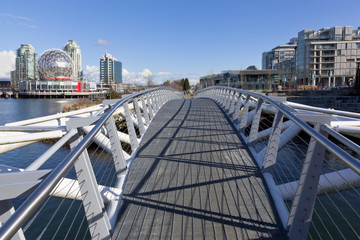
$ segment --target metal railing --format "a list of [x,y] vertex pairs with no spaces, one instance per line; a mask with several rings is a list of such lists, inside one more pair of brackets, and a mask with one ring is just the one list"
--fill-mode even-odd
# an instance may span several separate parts
[[[91,112],[82,117],[69,114],[62,116],[55,115],[39,119],[15,123],[0,127],[0,131],[32,132],[19,142],[12,142],[18,147],[22,147],[21,143],[29,144],[44,138],[44,134],[34,138],[33,132],[44,132],[52,130],[57,130],[62,138],[48,149],[42,155],[23,170],[0,165],[0,189],[1,193],[0,204],[0,239],[8,239],[12,238],[25,239],[26,234],[29,238],[69,238],[88,237],[100,239],[110,239],[119,209],[121,198],[127,175],[141,140],[152,120],[161,106],[170,100],[183,97],[181,92],[168,87],[160,87],[136,93],[120,100],[105,100],[102,107],[97,107]],[[63,150],[65,143],[69,143],[70,150],[65,158],[52,170],[38,170],[41,166],[45,166],[55,154]],[[27,197],[15,211],[11,200],[20,197]],[[29,231],[40,218],[43,222],[41,227],[34,232]],[[53,126],[54,122],[61,126]],[[71,224],[64,228],[67,222]],[[51,234],[46,232],[51,228]],[[67,117],[65,122],[62,117]],[[53,198],[57,196],[62,198]]]
[[[105,100],[102,105],[86,110],[60,114],[8,124],[0,127],[1,132],[10,132],[8,138],[0,138],[0,146],[7,144],[15,148],[30,144],[41,139],[61,138],[24,169],[18,169],[7,166],[0,165],[0,239],[18,238],[72,239],[87,238],[110,239],[115,224],[127,175],[143,135],[161,106],[168,101],[175,98],[182,98],[182,93],[169,88],[161,87],[137,93],[119,101]],[[359,193],[360,183],[360,149],[359,144],[331,129],[331,113],[348,117],[359,117],[359,114],[333,110],[318,111],[314,109],[286,102],[286,98],[276,97],[269,98],[257,93],[231,88],[215,86],[197,92],[195,96],[211,98],[219,104],[231,119],[262,172],[282,223],[291,239],[359,239],[360,220]],[[20,197],[27,197],[15,211],[11,201]],[[61,162],[50,163],[56,154],[67,155]],[[10,133],[17,133],[15,140]],[[49,170],[51,164],[55,166],[53,170]]]
[[[286,101],[285,97],[267,97],[261,94],[227,87],[214,86],[196,92],[196,97],[204,97],[212,99],[226,112],[241,136],[262,172],[284,228],[288,233],[289,239],[359,239],[360,233],[360,210],[359,206],[360,194],[360,164],[359,157],[360,149],[359,144],[336,132],[330,127],[332,116],[326,114],[294,109]],[[348,116],[354,116],[359,115],[349,113]],[[323,112],[334,113],[330,110]]]

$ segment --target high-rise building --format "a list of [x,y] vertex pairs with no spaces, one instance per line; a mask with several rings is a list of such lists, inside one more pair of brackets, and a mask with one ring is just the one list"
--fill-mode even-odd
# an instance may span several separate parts
[[10,72],[11,85],[12,87],[16,87],[18,86],[17,83],[16,74],[16,70],[14,70]]
[[16,66],[15,75],[14,73],[16,87],[18,85],[20,81],[25,80],[36,80],[38,79],[37,66],[37,55],[32,45],[28,44],[21,44],[21,46],[17,51],[17,55],[15,64]]
[[295,57],[295,52],[297,45],[297,38],[292,38],[289,43],[284,45],[280,45],[267,52],[264,52],[262,56],[262,69],[279,69],[275,66],[279,63],[286,61]]
[[327,85],[331,82],[331,86],[348,83],[351,79],[354,80],[356,73],[356,64],[360,62],[360,28],[355,30],[350,26],[340,27],[325,28],[315,31],[316,30],[305,29],[298,33],[298,46],[296,52],[296,73],[299,80],[301,80],[302,84],[323,85]]
[[82,75],[81,60],[81,53],[80,48],[75,41],[71,40],[69,40],[65,46],[64,45],[63,51],[67,53],[71,58],[73,62],[73,78],[71,78],[75,81],[81,80]]
[[121,62],[116,60],[113,56],[107,53],[102,57],[100,59],[100,81],[101,85],[112,85],[122,83],[122,64]]
[[273,52],[271,51],[266,51],[268,52],[263,52],[262,55],[262,68],[263,70],[268,69],[272,69]]

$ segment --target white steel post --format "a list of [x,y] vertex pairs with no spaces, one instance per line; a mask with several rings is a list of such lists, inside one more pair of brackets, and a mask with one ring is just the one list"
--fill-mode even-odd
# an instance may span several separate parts
[[154,107],[153,109],[155,116],[159,108],[158,105],[159,105],[158,98],[158,94],[157,92],[153,92],[152,96],[152,100],[153,106]]
[[258,98],[257,104],[254,117],[251,126],[251,128],[249,136],[248,143],[251,144],[256,141],[258,133],[260,121],[262,110],[261,105],[262,107],[263,100],[260,98]]
[[216,97],[217,95],[216,100],[217,101],[215,102],[220,103],[221,98],[222,94],[221,96],[222,90],[220,89],[216,89],[218,90],[214,90],[216,91]]
[[165,91],[164,90],[160,90],[161,104],[160,108],[165,104],[167,100],[166,99]]
[[150,93],[146,95],[147,102],[149,111],[150,119],[152,120],[154,117],[154,109],[153,111],[154,107],[153,100],[151,97],[151,94]]
[[150,122],[149,115],[149,109],[148,111],[149,105],[148,103],[148,106],[147,106],[145,102],[143,94],[142,96],[141,94],[140,98],[143,108],[143,112],[145,120],[146,126],[149,126]]
[[242,97],[242,93],[239,93],[239,98],[238,96],[237,102],[235,108],[234,122],[235,121],[237,121],[239,117],[241,107]]
[[[292,206],[290,212],[288,223],[288,233],[289,239],[306,239],[312,218],[315,202],[317,195],[317,191],[323,163],[324,160],[325,148],[318,142],[312,137],[310,141],[304,163],[295,197],[293,201]],[[316,123],[315,128],[316,131],[320,131],[321,123]]]
[[[15,212],[15,208],[14,208],[12,203],[11,200],[1,200],[0,203],[0,226]],[[11,239],[18,240],[25,240],[25,237],[22,228],[20,228],[17,232]]]
[[[110,239],[110,234],[111,228],[108,216],[104,209],[105,207],[101,196],[99,192],[98,186],[92,166],[90,160],[87,150],[85,149],[78,158],[78,159],[74,165],[77,175],[78,182],[81,183],[80,191],[83,199],[82,201],[85,211],[88,222],[89,227],[89,231],[92,235],[92,238],[106,239]],[[79,142],[83,139],[82,134],[80,129],[78,129],[78,134],[74,136],[69,140],[71,149],[75,148]]]
[[274,165],[276,162],[279,147],[279,143],[282,129],[283,117],[283,113],[279,111],[277,111],[275,115],[273,123],[271,132],[267,146],[264,159],[260,159],[262,162],[262,166],[264,170]]
[[235,102],[237,98],[236,99],[237,92],[234,91],[234,94],[233,94],[231,102],[229,108],[229,115],[232,115],[234,112],[234,108]]
[[145,128],[142,116],[141,115],[140,109],[138,104],[138,100],[139,99],[135,98],[134,97],[133,102],[136,114],[138,121],[138,125],[141,137],[142,136],[143,136],[145,132]]
[[247,123],[248,112],[251,100],[250,102],[250,95],[247,95],[245,104],[243,110],[240,123],[239,127],[240,133],[243,133],[245,130]]
[[131,146],[132,152],[134,152],[138,147],[138,141],[134,126],[131,116],[130,110],[128,104],[128,102],[125,102],[123,105],[125,113],[125,117],[127,125],[127,129],[129,134]]
[[106,121],[106,124],[108,132],[109,141],[111,146],[111,150],[114,162],[115,169],[118,176],[125,175],[127,172],[127,168],[126,161],[123,154],[123,151],[120,140],[118,136],[117,130],[114,119],[115,118],[111,117]]
[[230,108],[230,103],[232,102],[233,96],[235,93],[236,92],[230,91],[229,92],[225,106],[225,111],[228,112],[229,112]]
[[223,107],[224,108],[226,103],[227,97],[227,90],[224,90],[222,95],[221,104],[220,102],[221,107]]

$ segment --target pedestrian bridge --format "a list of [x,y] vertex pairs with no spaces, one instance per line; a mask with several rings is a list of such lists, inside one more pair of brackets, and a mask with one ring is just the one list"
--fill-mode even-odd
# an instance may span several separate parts
[[[102,105],[72,113],[60,114],[8,124],[0,127],[0,152],[10,151],[43,139],[55,138],[60,139],[24,170],[0,164],[0,239],[44,238],[67,239],[89,238],[102,239],[185,239],[189,238],[218,239],[327,239],[332,238],[358,239],[360,234],[360,191],[360,149],[355,138],[349,139],[335,131],[331,124],[341,119],[355,126],[359,123],[360,114],[318,109],[315,113],[303,106],[296,106],[279,97],[268,98],[260,94],[223,87],[212,87],[197,92],[195,99],[184,99],[183,94],[169,88],[157,88],[134,94],[119,101],[105,101]],[[52,169],[46,169],[46,164],[64,144],[69,144],[68,154]]]

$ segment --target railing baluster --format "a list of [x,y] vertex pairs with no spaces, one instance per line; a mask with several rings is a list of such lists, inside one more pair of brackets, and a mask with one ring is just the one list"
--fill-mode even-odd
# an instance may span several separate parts
[[150,123],[149,114],[149,109],[150,107],[146,105],[144,98],[144,97],[142,94],[140,97],[142,105],[143,105],[143,110],[146,126],[148,127]]
[[107,120],[106,124],[108,131],[108,135],[110,142],[112,154],[114,162],[114,165],[118,176],[121,175],[125,175],[127,172],[127,167],[126,162],[120,140],[118,136],[117,130],[114,119],[115,118],[111,117]]
[[234,121],[238,122],[237,121],[239,118],[240,111],[241,107],[242,97],[242,93],[239,93],[239,98],[238,96],[237,102],[235,108]]
[[228,110],[230,117],[234,112],[234,108],[235,102],[237,98],[236,99],[237,92],[234,91],[231,102],[229,108],[229,112]]
[[222,94],[222,97],[220,105],[224,108],[226,103],[227,97],[227,90],[224,90]]
[[219,89],[215,90],[217,91],[217,96],[216,101],[219,105],[220,103],[220,101],[222,97],[222,94],[223,90]]
[[242,114],[240,123],[239,128],[240,133],[244,133],[247,123],[247,120],[249,108],[251,102],[250,99],[250,95],[247,95],[245,105],[244,105]]
[[136,152],[135,151],[138,147],[139,144],[138,141],[134,126],[131,116],[130,110],[127,102],[126,101],[123,105],[125,111],[125,115],[127,126],[128,131],[130,139],[132,152]]
[[251,128],[248,141],[249,144],[253,144],[256,141],[259,128],[260,121],[262,110],[262,106],[263,100],[259,98],[257,104],[254,117],[251,126]]
[[219,103],[220,105],[223,100],[225,91],[226,90],[222,89],[217,90],[219,91]]
[[[291,207],[289,218],[287,226],[289,231],[288,235],[290,239],[305,239],[307,238],[317,195],[317,191],[319,184],[320,175],[321,175],[325,152],[325,147],[322,145],[311,136],[304,163],[303,169],[302,169],[296,194]],[[322,123],[329,124],[331,120],[331,116],[325,115],[316,117],[318,121],[315,125],[314,129],[327,137],[327,133],[320,130]]]
[[267,146],[264,159],[263,158],[262,166],[264,170],[265,170],[272,166],[276,163],[277,156],[279,148],[279,143],[282,129],[283,117],[284,116],[282,112],[278,111],[277,111],[275,115],[273,123],[271,132]]
[[230,91],[229,92],[229,93],[227,97],[227,100],[225,106],[225,112],[229,112],[230,108],[230,103],[232,102],[233,96],[235,93],[236,92]]
[[138,99],[136,98],[134,98],[133,101],[136,114],[138,120],[138,124],[140,135],[143,136],[145,132],[145,128],[142,116],[141,115],[140,109],[138,103]]
[[[2,224],[3,223],[15,212],[15,210],[11,201],[12,200],[4,200],[0,201],[0,228]],[[17,232],[11,239],[18,240],[25,240],[25,237],[22,228],[20,228]]]
[[161,94],[161,92],[159,91],[156,92],[157,98],[157,112],[158,112],[162,105]]
[[155,92],[152,94],[152,98],[151,98],[153,105],[153,110],[155,116],[158,110],[158,103],[159,105],[158,101],[157,92]]
[[[80,190],[82,197],[82,201],[85,211],[88,222],[89,227],[89,231],[92,235],[92,238],[106,239],[110,239],[111,226],[106,212],[104,210],[104,204],[98,189],[98,186],[88,153],[85,148],[74,165],[75,169],[77,173],[77,177],[78,181],[82,186]],[[74,136],[69,140],[71,149],[75,148],[79,144],[83,138],[82,135],[81,130],[78,130],[78,134]]]
[[154,117],[154,102],[152,96],[149,94],[147,94],[147,100],[149,111],[151,121]]

